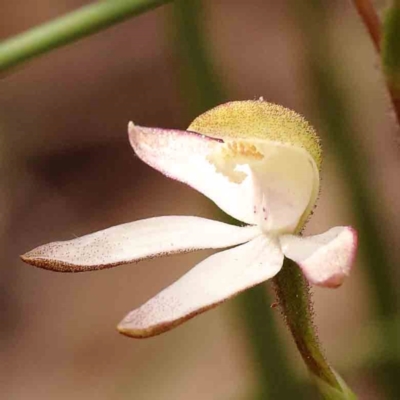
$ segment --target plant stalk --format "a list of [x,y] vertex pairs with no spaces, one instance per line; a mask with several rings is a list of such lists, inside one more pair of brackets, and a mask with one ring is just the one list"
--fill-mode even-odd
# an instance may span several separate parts
[[140,14],[148,10],[169,2],[173,0],[103,0],[78,9],[54,20],[33,28],[27,31],[5,40],[0,43],[0,72],[4,71],[52,50],[102,30],[126,19],[132,16]]
[[274,279],[275,289],[280,307],[282,311],[282,315],[292,334],[297,347],[302,357],[310,372],[314,375],[325,381],[330,385],[339,389],[340,386],[325,357],[322,352],[315,330],[313,320],[313,314],[310,290],[309,285],[298,266],[292,261],[285,258],[284,265],[281,271]]

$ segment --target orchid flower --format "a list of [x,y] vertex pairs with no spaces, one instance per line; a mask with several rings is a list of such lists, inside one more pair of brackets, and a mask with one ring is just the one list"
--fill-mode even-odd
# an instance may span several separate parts
[[319,235],[303,237],[300,233],[314,206],[319,193],[321,157],[321,148],[315,131],[301,116],[292,111],[261,100],[239,101],[221,105],[197,117],[186,131],[142,127],[129,123],[129,138],[136,155],[147,164],[169,177],[189,185],[209,198],[223,211],[243,224],[239,226],[192,216],[164,216],[141,220],[113,227],[72,240],[42,245],[21,257],[25,262],[42,268],[63,272],[75,272],[97,270],[160,256],[203,249],[228,249],[209,256],[177,281],[126,316],[118,326],[119,332],[132,337],[148,337],[162,333],[242,292],[279,274],[285,257],[295,261],[311,284],[331,288],[338,287],[349,274],[357,246],[357,234],[351,226],[335,227]]

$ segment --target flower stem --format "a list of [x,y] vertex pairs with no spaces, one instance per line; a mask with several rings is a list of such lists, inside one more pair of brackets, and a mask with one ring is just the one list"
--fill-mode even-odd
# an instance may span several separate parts
[[285,321],[291,332],[296,345],[308,369],[312,376],[320,394],[323,399],[336,400],[347,400],[356,399],[356,397],[341,378],[332,368],[329,364],[322,350],[316,331],[314,324],[314,315],[309,285],[298,266],[292,261],[285,258],[283,267],[279,274],[274,278],[275,289],[280,307]]
[[66,15],[10,38],[0,43],[0,72],[33,58],[57,48],[99,31],[124,20],[131,16],[140,14],[150,9],[171,1],[172,0],[103,0],[81,8]]
[[316,334],[313,319],[313,312],[309,285],[297,265],[290,260],[285,258],[284,265],[281,271],[274,279],[275,290],[284,319],[292,334],[297,347],[302,357],[310,372],[317,377],[323,380],[328,384],[335,388],[340,389],[340,385],[321,350],[319,341]]

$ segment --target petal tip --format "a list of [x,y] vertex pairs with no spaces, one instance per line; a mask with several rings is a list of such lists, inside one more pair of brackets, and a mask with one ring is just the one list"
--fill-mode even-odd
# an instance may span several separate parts
[[351,260],[353,263],[357,252],[358,246],[358,241],[359,241],[358,237],[358,233],[356,229],[351,226],[347,226],[346,228],[351,235],[352,247],[352,260]]
[[324,283],[324,287],[333,289],[338,288],[344,283],[345,278],[346,278],[349,276],[345,274],[338,274],[332,276],[326,281]]
[[28,264],[32,263],[30,262],[30,258],[28,256],[29,253],[25,253],[25,254],[19,256],[22,261]]
[[357,231],[352,226],[341,226],[335,227],[324,233],[319,235],[302,238],[297,238],[293,236],[289,236],[285,237],[283,243],[285,255],[297,263],[300,267],[308,280],[313,284],[317,286],[329,288],[338,288],[350,274],[356,255],[358,243]]
[[59,272],[79,272],[80,269],[71,265],[67,263],[60,262],[56,260],[47,259],[42,257],[35,256],[34,254],[30,255],[33,251],[20,256],[20,259],[27,264],[31,265],[35,267],[52,271]]
[[323,281],[313,281],[311,277],[309,280],[310,282],[317,286],[333,289],[339,288],[344,282],[345,278],[346,278],[350,275],[343,273],[339,273],[332,275],[327,279]]
[[139,126],[134,123],[131,120],[128,124],[128,139],[136,154],[145,162],[146,157],[141,157],[140,155],[143,150],[143,144],[147,143],[153,146],[152,141],[151,129]]
[[134,121],[129,121],[128,124],[128,131],[129,133],[134,129],[135,125],[133,122]]
[[129,328],[124,322],[125,321],[121,321],[117,326],[116,328],[119,333],[125,336],[133,338],[143,338],[143,335],[140,335],[140,332],[138,332]]
[[142,339],[151,337],[161,333],[156,330],[154,330],[150,328],[135,328],[132,324],[131,322],[126,319],[123,319],[117,326],[117,331],[121,334],[128,337],[138,339]]
[[[57,242],[41,246],[40,246],[20,256],[20,259],[27,264],[43,269],[58,272],[81,272],[86,270],[86,267],[82,265],[78,265],[71,262],[64,261],[55,255],[51,256],[51,252],[54,246],[58,244]],[[104,268],[103,266],[92,266],[92,269],[99,269]]]
[[325,279],[323,281],[317,282],[314,284],[327,288],[337,288],[341,286],[346,278],[349,277],[352,267],[354,263],[357,251],[358,245],[358,236],[357,232],[353,227],[349,226],[344,226],[342,232],[338,236],[339,245],[347,255],[344,254],[344,256],[341,261],[341,265],[339,264],[336,269],[336,272],[334,272]]
[[351,268],[354,263],[356,257],[358,246],[358,233],[356,229],[351,226],[344,226],[343,231],[340,236],[342,237],[342,246],[348,246],[348,250],[349,254],[347,262],[347,267],[345,270],[345,275],[349,275]]
[[24,263],[37,267],[43,267],[43,259],[40,258],[35,256],[35,251],[33,250],[21,255],[20,254],[20,258]]

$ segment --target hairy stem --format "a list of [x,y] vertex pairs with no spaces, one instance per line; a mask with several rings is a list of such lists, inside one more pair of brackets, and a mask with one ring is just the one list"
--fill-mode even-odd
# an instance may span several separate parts
[[173,0],[103,0],[81,8],[57,19],[36,27],[0,43],[0,72],[52,50],[104,29],[112,25],[134,16]]
[[313,312],[309,285],[298,266],[291,260],[285,259],[284,265],[281,271],[274,279],[275,289],[283,317],[291,332],[297,347],[306,365],[311,373],[335,388],[340,389],[340,385],[329,365],[321,349],[320,344],[315,331],[313,320]]
[[316,332],[316,328],[314,324],[314,315],[309,284],[303,275],[299,267],[292,261],[285,258],[284,264],[282,269],[274,279],[274,284],[277,297],[282,314],[287,325],[292,335],[296,345],[315,383],[321,397],[326,400],[355,400],[356,397],[343,380],[332,368],[329,364],[324,354]]

